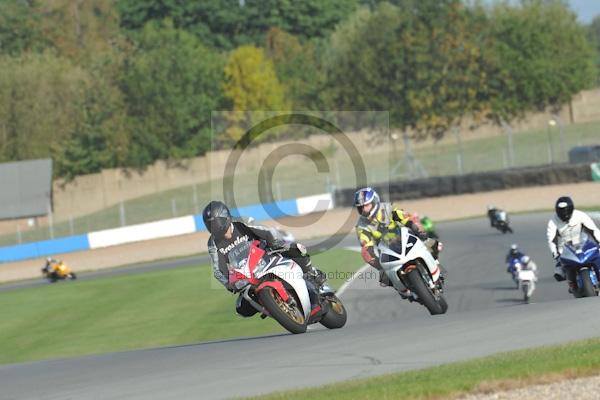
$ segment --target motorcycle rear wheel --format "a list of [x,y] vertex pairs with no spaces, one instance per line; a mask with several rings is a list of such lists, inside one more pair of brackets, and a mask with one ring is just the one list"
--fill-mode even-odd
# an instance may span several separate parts
[[260,302],[267,310],[272,317],[282,325],[285,329],[294,334],[304,333],[307,329],[306,321],[301,309],[297,305],[293,306],[285,302],[274,288],[270,287],[266,287],[260,291],[258,295]]

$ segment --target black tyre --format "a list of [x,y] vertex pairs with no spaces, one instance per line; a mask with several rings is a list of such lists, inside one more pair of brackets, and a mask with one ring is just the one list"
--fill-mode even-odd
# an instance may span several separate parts
[[73,273],[70,273],[69,277],[71,277],[69,278],[73,280],[77,279],[77,278],[76,274],[72,272]]
[[416,293],[418,297],[421,301],[423,305],[427,308],[431,315],[443,314],[444,312],[443,307],[435,297],[430,288],[426,284],[418,268],[416,268],[410,272],[407,277],[411,290]]
[[345,308],[343,304],[338,297],[334,295],[329,295],[326,300],[328,303],[329,311],[323,316],[319,322],[324,326],[329,329],[336,329],[340,328],[344,326],[347,320],[347,313]]
[[524,302],[527,303],[529,303],[530,297],[529,299],[528,293],[529,289],[529,285],[528,283],[524,283],[522,286]]
[[583,286],[581,290],[581,297],[590,297],[597,296],[598,294],[595,289],[593,285],[589,274],[589,270],[587,269],[581,269],[580,272],[582,280]]
[[440,305],[442,310],[442,314],[446,313],[448,308],[448,305],[445,299],[441,294],[439,297],[439,301],[438,301]]
[[306,321],[304,317],[304,314],[297,304],[293,306],[285,302],[274,288],[266,287],[260,291],[258,296],[261,304],[265,307],[271,316],[277,321],[287,330],[292,333],[297,334],[306,332],[307,328]]

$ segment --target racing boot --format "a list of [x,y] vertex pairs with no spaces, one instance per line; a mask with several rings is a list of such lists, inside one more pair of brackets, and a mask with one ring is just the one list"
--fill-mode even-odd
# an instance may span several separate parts
[[311,281],[307,279],[307,286],[311,305],[311,309],[309,317],[307,323],[311,324],[317,321],[328,311],[327,305],[324,301],[321,305],[322,298],[319,294],[319,288]]
[[392,286],[391,282],[385,271],[381,270],[379,270],[379,283],[381,287],[387,287]]
[[557,263],[555,267],[554,275],[553,275],[556,281],[564,281],[566,278],[566,274],[563,267],[559,264],[561,263]]
[[436,263],[437,265],[440,270],[440,274],[439,278],[441,281],[443,286],[444,283],[445,285],[445,281],[447,277],[447,270],[443,267],[439,261],[440,260],[436,260]]
[[426,238],[424,241],[425,246],[426,246],[433,257],[433,258],[437,260],[439,256],[440,251],[443,249],[443,244],[439,241],[435,239],[431,238]]

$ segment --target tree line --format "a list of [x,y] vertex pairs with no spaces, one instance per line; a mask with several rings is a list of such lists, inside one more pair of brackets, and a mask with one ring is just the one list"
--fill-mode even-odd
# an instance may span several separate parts
[[[142,168],[159,159],[172,160],[196,156],[240,139],[239,110],[388,110],[392,127],[409,131],[418,139],[439,138],[467,117],[475,123],[509,123],[530,111],[557,108],[569,102],[573,94],[597,84],[600,61],[600,18],[588,26],[581,25],[563,0],[522,0],[520,4],[503,3],[493,6],[467,0],[212,0],[208,1],[170,0],[19,0],[0,0],[0,161],[53,157],[56,176],[69,178],[114,167]],[[211,111],[223,110],[229,126],[218,138],[211,137]]]

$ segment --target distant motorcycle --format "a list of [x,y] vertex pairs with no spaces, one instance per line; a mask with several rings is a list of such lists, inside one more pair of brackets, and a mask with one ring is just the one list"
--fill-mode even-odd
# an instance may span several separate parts
[[500,231],[504,234],[508,232],[512,234],[513,232],[512,228],[509,225],[509,219],[507,214],[506,211],[501,210],[497,210],[499,211],[496,211],[492,221],[492,226],[499,230]]
[[75,280],[77,277],[75,273],[62,261],[55,261],[51,262],[49,266],[42,268],[42,274],[52,283],[53,283],[59,280],[64,280],[68,279]]
[[520,286],[520,282],[518,276],[518,274],[521,269],[521,264],[518,258],[514,258],[509,261],[508,265],[507,272],[511,274],[511,277],[516,286],[514,288],[518,290]]
[[570,242],[565,245],[560,257],[560,262],[566,271],[570,269],[576,271],[576,281],[577,287],[573,292],[574,298],[598,296],[600,289],[598,277],[600,270],[600,251],[597,244],[588,238],[587,234],[582,232],[579,239],[576,243]]
[[532,294],[535,289],[535,282],[537,279],[535,275],[534,271],[525,269],[519,269],[517,276],[518,281],[522,289],[523,293],[523,298],[525,303],[529,303]]

